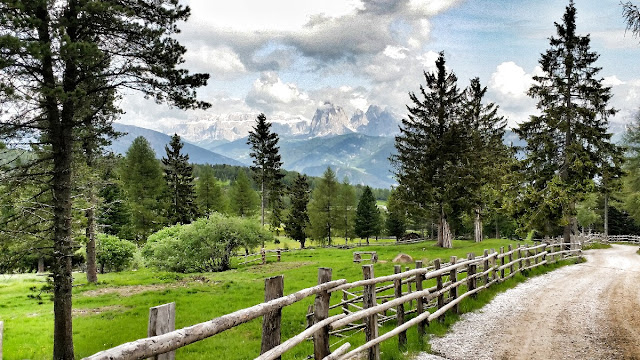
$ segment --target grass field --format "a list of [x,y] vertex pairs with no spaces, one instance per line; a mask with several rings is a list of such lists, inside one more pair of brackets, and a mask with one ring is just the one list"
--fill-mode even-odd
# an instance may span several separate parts
[[[260,303],[263,299],[264,278],[284,274],[285,295],[316,284],[318,267],[329,267],[333,269],[333,279],[345,278],[350,281],[362,279],[361,265],[352,263],[353,250],[329,249],[311,249],[284,253],[281,262],[250,266],[219,273],[181,274],[144,270],[99,275],[99,285],[88,285],[84,274],[75,273],[74,290],[74,340],[77,359],[111,347],[146,336],[148,307],[176,301],[176,327],[181,328]],[[47,282],[43,276],[27,275],[0,275],[0,320],[5,322],[4,359],[49,359],[52,353],[53,309],[50,294],[39,290]],[[211,338],[178,350],[177,355],[179,359],[251,359],[259,354],[260,344],[261,320],[257,319]],[[454,249],[437,248],[433,242],[394,246],[368,246],[365,250],[378,252],[380,262],[374,266],[376,276],[392,274],[394,264],[390,261],[401,251],[427,263],[436,258],[448,259],[452,254],[462,258],[469,252],[482,253],[483,249],[498,248],[515,242],[489,239],[479,244],[469,241],[454,241]],[[312,297],[283,309],[283,340],[304,330],[306,307],[314,301]],[[480,307],[496,293],[516,284],[525,278],[519,274],[511,280],[480,293],[478,299],[463,302],[460,309],[467,311]],[[305,342],[284,356],[285,359],[303,359],[313,352],[311,343]],[[397,349],[397,341],[391,340],[381,346],[385,359],[406,358]],[[422,350],[426,343],[418,341],[415,328],[408,331],[410,351]],[[443,333],[451,322],[455,321],[456,316],[448,316],[444,324],[432,324],[427,331],[437,334]],[[364,342],[364,335],[360,333],[348,339],[353,347]],[[331,338],[332,350],[340,345],[343,339]],[[390,324],[380,331],[387,332],[394,325]],[[333,295],[332,303],[339,302],[338,296]],[[547,271],[556,265],[536,271]]]

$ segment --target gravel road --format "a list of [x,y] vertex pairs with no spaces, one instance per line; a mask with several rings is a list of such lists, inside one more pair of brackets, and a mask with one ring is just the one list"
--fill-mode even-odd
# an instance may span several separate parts
[[451,359],[640,359],[640,255],[636,254],[638,246],[612,245],[611,249],[584,251],[587,262],[561,268],[550,273],[530,279],[514,288],[496,296],[494,300],[478,311],[463,315],[446,336],[430,340],[433,352],[439,356],[422,353],[414,360]]

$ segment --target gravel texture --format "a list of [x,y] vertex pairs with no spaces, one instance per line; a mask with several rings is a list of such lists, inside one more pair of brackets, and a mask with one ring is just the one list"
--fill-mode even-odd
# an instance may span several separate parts
[[[547,274],[532,278],[514,288],[496,296],[494,300],[478,311],[464,314],[445,337],[435,337],[430,340],[433,353],[446,359],[640,359],[640,313],[637,308],[640,303],[640,255],[636,254],[637,246],[613,245],[611,249],[585,251],[586,263],[564,267]],[[421,353],[415,360],[436,360],[431,354]]]

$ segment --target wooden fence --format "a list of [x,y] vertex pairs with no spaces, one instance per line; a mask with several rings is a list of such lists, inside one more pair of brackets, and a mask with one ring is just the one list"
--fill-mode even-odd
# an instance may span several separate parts
[[289,250],[278,249],[272,250],[266,250],[263,248],[261,248],[260,252],[251,254],[239,255],[233,257],[238,260],[238,265],[243,265],[255,263],[266,264],[269,257],[274,258],[280,263],[282,254],[283,253]]
[[[375,278],[373,265],[363,265],[363,280],[349,283],[343,279],[332,281],[332,269],[319,268],[318,285],[284,296],[282,275],[265,281],[265,302],[198,324],[177,330],[169,331],[121,345],[95,354],[85,359],[144,359],[167,353],[200,340],[210,337],[259,317],[263,317],[263,333],[260,360],[276,359],[307,339],[312,339],[314,346],[314,359],[351,359],[366,351],[368,359],[380,359],[379,343],[397,337],[399,347],[404,348],[407,342],[406,331],[415,326],[419,335],[424,335],[426,326],[431,322],[442,318],[447,311],[457,312],[459,302],[468,297],[475,297],[477,293],[520,272],[563,259],[580,256],[581,252],[579,244],[572,244],[568,250],[564,244],[544,244],[501,248],[497,251],[486,249],[481,257],[471,253],[464,260],[452,256],[446,264],[437,258],[430,267],[424,267],[422,261],[416,261],[415,268],[402,270],[401,266],[396,265],[392,274]],[[307,314],[307,329],[282,343],[280,337],[281,309],[312,296],[316,297]],[[331,337],[345,341],[351,336],[361,331],[365,333],[366,342],[353,350],[348,342],[331,351],[329,341]],[[395,328],[383,334],[379,333],[381,325],[390,321],[396,322]],[[338,295],[332,305],[331,300],[333,293]]]

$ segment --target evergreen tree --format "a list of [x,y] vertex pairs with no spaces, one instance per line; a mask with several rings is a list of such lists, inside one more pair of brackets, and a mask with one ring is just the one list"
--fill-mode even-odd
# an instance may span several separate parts
[[260,201],[258,194],[252,189],[250,181],[245,172],[241,171],[235,181],[231,186],[229,194],[230,200],[230,206],[234,215],[242,217],[254,216]]
[[377,207],[376,200],[370,187],[366,186],[363,194],[358,203],[355,220],[355,234],[361,238],[366,238],[367,245],[369,245],[369,237],[376,235],[379,233],[381,225],[380,213]]
[[350,238],[351,239],[355,237],[354,228],[354,221],[357,202],[356,194],[354,188],[350,185],[347,177],[345,177],[343,181],[339,186],[336,208],[338,219],[336,226],[336,233],[344,234],[345,242],[346,244]]
[[208,74],[189,75],[188,71],[179,68],[186,50],[173,37],[179,30],[177,24],[188,19],[190,10],[176,1],[104,1],[4,1],[0,2],[0,73],[3,79],[12,79],[0,85],[0,103],[3,109],[23,109],[6,115],[0,123],[0,138],[16,136],[37,138],[43,149],[42,157],[30,165],[47,162],[49,166],[41,177],[46,177],[52,215],[52,246],[55,254],[52,268],[54,283],[54,324],[53,359],[74,359],[72,321],[72,274],[71,259],[73,251],[71,222],[72,216],[72,165],[79,155],[79,145],[85,137],[108,137],[113,134],[109,117],[94,116],[95,111],[104,114],[112,110],[117,90],[138,90],[160,102],[169,102],[180,108],[206,107],[207,104],[196,101],[194,89],[207,84]]
[[282,163],[278,145],[279,138],[277,134],[271,131],[271,123],[267,121],[265,114],[259,114],[256,120],[256,124],[249,133],[247,144],[251,145],[251,151],[250,155],[253,159],[254,166],[251,167],[254,173],[255,178],[260,186],[261,198],[261,213],[262,225],[265,225],[265,208],[268,202],[274,206],[276,213],[273,219],[280,219],[281,199],[279,199],[283,186],[281,181],[284,175],[280,172]]
[[506,122],[503,117],[497,115],[497,107],[494,103],[484,104],[483,99],[487,91],[487,87],[482,87],[478,78],[474,78],[464,93],[463,103],[464,109],[464,118],[468,125],[470,133],[470,147],[468,156],[473,167],[471,175],[473,180],[468,187],[472,196],[469,200],[474,211],[474,237],[476,242],[482,241],[483,235],[482,217],[492,200],[492,185],[497,185],[496,178],[501,178],[501,172],[496,170],[504,169],[503,164],[508,163],[508,158],[511,152],[503,143]]
[[166,156],[162,158],[165,181],[167,182],[167,187],[169,194],[170,203],[169,203],[167,217],[170,225],[178,223],[185,224],[189,223],[198,216],[197,206],[195,200],[195,190],[192,166],[188,163],[189,157],[187,154],[182,154],[181,151],[184,145],[178,135],[174,133],[168,146],[165,146]]
[[307,229],[309,225],[309,217],[307,207],[309,203],[309,186],[307,176],[299,174],[290,188],[289,193],[291,201],[290,211],[286,220],[284,230],[286,235],[300,243],[301,248],[304,248],[307,235]]
[[224,214],[227,210],[227,202],[222,188],[215,177],[212,167],[207,165],[203,169],[196,182],[196,201],[199,207],[200,212],[204,214],[208,214],[212,212],[216,212]]
[[385,223],[388,235],[395,236],[396,240],[400,240],[404,235],[406,231],[406,211],[400,201],[397,197],[397,191],[392,191],[387,201],[387,206],[388,214]]
[[337,201],[339,186],[335,174],[329,166],[321,178],[317,180],[317,184],[312,194],[312,197],[308,207],[311,227],[310,230],[311,236],[315,239],[331,246],[332,236],[335,236],[335,227],[338,222]]
[[638,6],[629,1],[623,4],[623,16],[628,30],[629,30],[636,36],[640,35],[640,10]]
[[166,224],[166,220],[164,216],[166,205],[165,195],[167,190],[160,161],[156,160],[155,153],[146,139],[142,137],[137,137],[127,151],[120,168],[120,176],[126,196],[127,204],[131,217],[132,234],[136,242],[140,243],[145,241],[148,236]]
[[463,117],[462,94],[457,86],[457,78],[454,73],[446,71],[444,54],[441,52],[436,62],[436,71],[432,73],[425,73],[426,87],[420,86],[421,99],[414,93],[409,94],[413,106],[407,106],[409,113],[407,119],[403,119],[399,134],[395,139],[395,144],[398,154],[391,158],[404,202],[419,213],[429,212],[438,218],[438,246],[450,248],[452,244],[452,236],[448,219],[459,217],[469,206],[468,201],[471,197],[473,178],[470,174],[472,169],[469,157],[470,131]]
[[609,117],[616,113],[608,104],[611,96],[610,88],[602,85],[602,79],[596,78],[601,69],[594,65],[599,56],[590,49],[590,37],[576,34],[576,10],[573,2],[569,2],[561,24],[556,23],[557,36],[550,37],[550,48],[542,56],[539,62],[544,74],[533,77],[536,82],[529,90],[529,95],[538,101],[537,107],[542,113],[538,116],[532,116],[515,131],[527,142],[525,164],[525,188],[523,192],[522,213],[526,228],[549,229],[556,225],[562,225],[564,241],[569,243],[573,227],[577,229],[575,205],[588,192],[594,178],[602,175],[605,169],[611,166],[613,158],[618,151],[607,131]]

